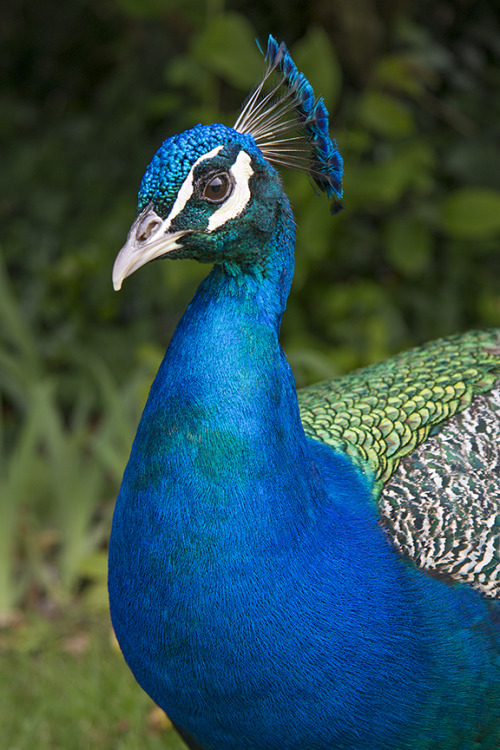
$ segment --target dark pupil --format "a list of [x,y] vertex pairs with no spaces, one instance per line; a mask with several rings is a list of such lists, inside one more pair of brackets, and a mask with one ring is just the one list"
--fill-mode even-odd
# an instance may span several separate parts
[[220,199],[224,197],[227,191],[228,187],[228,178],[224,175],[217,175],[208,183],[205,189],[205,196],[209,199],[215,200]]

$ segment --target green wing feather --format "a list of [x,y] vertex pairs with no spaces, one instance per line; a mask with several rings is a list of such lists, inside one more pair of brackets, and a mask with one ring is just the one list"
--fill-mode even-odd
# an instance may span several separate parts
[[305,388],[298,393],[301,416],[306,435],[327,444],[337,451],[346,452],[361,469],[372,478],[378,492],[395,471],[402,458],[410,453],[428,437],[432,430],[469,406],[475,394],[486,392],[491,389],[500,372],[500,331],[482,331],[448,337],[406,352],[385,362],[367,367],[339,379]]

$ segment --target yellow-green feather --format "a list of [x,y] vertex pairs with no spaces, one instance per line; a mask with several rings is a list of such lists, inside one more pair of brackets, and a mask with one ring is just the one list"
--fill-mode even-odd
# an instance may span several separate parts
[[427,438],[430,432],[450,417],[463,411],[470,403],[475,394],[489,391],[500,372],[500,338],[498,332],[485,331],[447,337],[403,353],[387,361],[364,368],[341,378],[302,389],[298,394],[301,417],[306,435],[327,444],[337,451],[346,452],[359,467],[373,479],[379,489],[394,472],[402,458],[410,453]]

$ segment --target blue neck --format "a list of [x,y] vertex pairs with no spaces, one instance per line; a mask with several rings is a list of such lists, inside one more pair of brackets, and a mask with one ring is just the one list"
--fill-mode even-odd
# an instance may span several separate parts
[[[225,528],[232,539],[236,527],[240,532],[239,548],[253,554],[264,536],[268,547],[272,536],[282,545],[284,533],[295,536],[310,523],[314,504],[324,496],[321,481],[309,467],[310,459],[299,415],[294,378],[279,343],[279,328],[293,274],[293,219],[287,211],[262,256],[263,264],[239,273],[217,265],[201,285],[178,326],[152,387],[136,440],[142,457],[136,462],[132,453],[129,481],[158,487],[168,476],[169,486],[167,515],[180,518],[176,506],[187,520],[191,542],[197,535],[200,541],[212,530],[219,548],[224,546]],[[178,526],[178,536],[185,539],[186,532]]]

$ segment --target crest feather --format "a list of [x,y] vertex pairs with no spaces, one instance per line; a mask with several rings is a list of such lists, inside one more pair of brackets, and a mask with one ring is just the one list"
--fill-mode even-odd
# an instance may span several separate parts
[[266,54],[267,67],[262,80],[247,100],[234,126],[235,130],[252,136],[266,159],[274,164],[287,166],[308,173],[319,188],[333,199],[332,212],[342,207],[340,201],[342,194],[342,171],[343,161],[335,141],[329,134],[329,115],[322,98],[316,99],[312,87],[304,75],[298,71],[283,41],[280,45],[270,34]]

